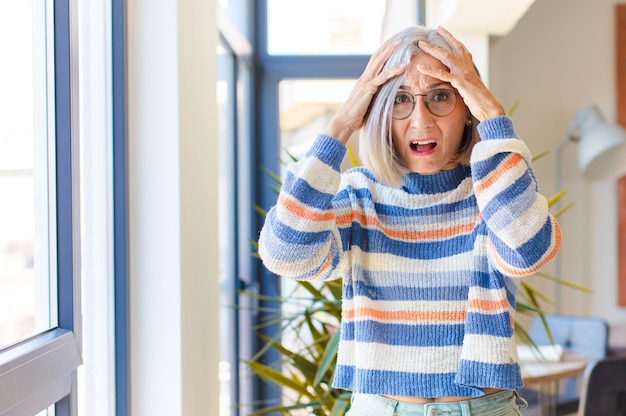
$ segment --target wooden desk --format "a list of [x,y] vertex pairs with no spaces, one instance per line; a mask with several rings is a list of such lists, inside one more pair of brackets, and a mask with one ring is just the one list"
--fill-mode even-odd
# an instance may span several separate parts
[[581,357],[565,353],[563,357],[562,361],[544,362],[537,361],[529,362],[521,362],[521,366],[523,379],[528,388],[536,386],[539,393],[539,397],[542,416],[554,415],[556,410],[556,404],[559,391],[559,381],[582,374],[587,366],[587,361]]

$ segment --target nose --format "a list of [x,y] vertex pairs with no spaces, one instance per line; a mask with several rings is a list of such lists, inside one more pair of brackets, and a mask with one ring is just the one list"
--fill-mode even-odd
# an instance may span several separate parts
[[426,103],[423,97],[417,95],[416,99],[415,104],[413,111],[409,117],[410,119],[411,126],[420,129],[425,129],[431,127],[434,123],[434,116],[426,106]]

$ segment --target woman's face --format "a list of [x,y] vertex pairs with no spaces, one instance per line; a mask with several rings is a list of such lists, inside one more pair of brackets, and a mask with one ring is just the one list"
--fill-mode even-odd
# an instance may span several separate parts
[[[456,155],[461,143],[464,129],[469,119],[469,115],[461,97],[457,94],[455,107],[450,114],[443,116],[437,116],[431,113],[425,104],[425,96],[415,96],[415,106],[411,114],[403,120],[392,119],[392,138],[395,149],[405,167],[413,172],[421,174],[434,174],[446,169],[451,169],[457,165]],[[412,58],[403,83],[399,90],[406,92],[410,95],[419,94],[426,94],[433,90],[442,88],[457,93],[450,84],[423,74],[417,71],[416,66],[418,60],[431,66],[436,65],[444,67],[442,63],[431,56],[420,52]],[[433,62],[423,62],[429,59]]]

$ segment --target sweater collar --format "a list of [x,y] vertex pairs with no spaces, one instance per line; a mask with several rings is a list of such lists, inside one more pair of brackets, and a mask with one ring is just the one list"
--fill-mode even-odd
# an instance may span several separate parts
[[411,172],[404,175],[402,179],[404,183],[402,189],[411,194],[434,194],[446,192],[456,189],[461,183],[465,179],[470,176],[470,168],[466,166],[458,166],[452,169],[444,170],[436,174],[426,175]]

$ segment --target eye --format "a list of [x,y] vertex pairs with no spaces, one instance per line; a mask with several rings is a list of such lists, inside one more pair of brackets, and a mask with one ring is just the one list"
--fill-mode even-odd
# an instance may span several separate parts
[[405,92],[397,92],[395,97],[394,104],[404,104],[411,103],[412,101],[412,96],[409,94]]
[[437,89],[439,90],[434,90],[429,93],[428,101],[437,102],[443,102],[448,101],[453,93],[452,91],[445,89]]

